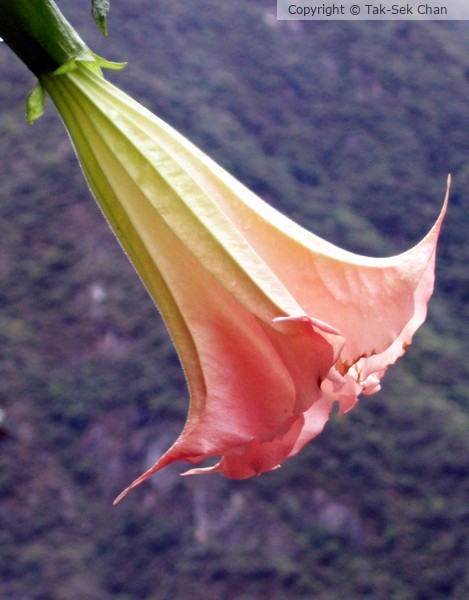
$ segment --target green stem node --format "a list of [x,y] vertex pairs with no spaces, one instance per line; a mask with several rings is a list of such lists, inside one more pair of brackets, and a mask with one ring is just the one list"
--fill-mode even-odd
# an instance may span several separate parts
[[0,36],[10,47],[33,73],[37,75],[55,70],[65,63],[81,55],[90,53],[88,48],[65,18],[52,0],[0,0]]

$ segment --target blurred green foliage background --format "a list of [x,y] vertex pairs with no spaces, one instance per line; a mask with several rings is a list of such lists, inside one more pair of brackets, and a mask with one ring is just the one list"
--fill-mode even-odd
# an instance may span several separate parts
[[277,471],[252,480],[233,482],[216,476],[179,478],[177,466],[166,469],[111,509],[112,499],[171,444],[183,426],[188,394],[177,358],[158,314],[107,227],[85,185],[70,144],[51,103],[44,117],[31,127],[26,123],[24,101],[35,81],[4,44],[0,50],[0,597],[11,600],[56,600],[283,599],[459,600],[469,595],[468,560],[469,472],[468,353],[469,26],[467,22],[276,22],[274,0],[155,0],[113,1],[109,21],[110,37],[105,40],[90,19],[88,3],[63,0],[58,4],[94,50],[109,59],[129,61],[125,71],[105,75],[190,138],[264,198],[314,232],[355,252],[384,256],[407,249],[429,229],[440,208],[449,171],[454,175],[451,202],[438,250],[437,285],[427,321],[401,363],[389,371],[380,394],[364,398],[348,416],[332,418],[324,434]]

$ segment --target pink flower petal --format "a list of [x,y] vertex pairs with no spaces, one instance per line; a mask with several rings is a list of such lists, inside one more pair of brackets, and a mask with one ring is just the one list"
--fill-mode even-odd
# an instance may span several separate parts
[[336,401],[342,415],[355,405],[358,395],[377,392],[386,369],[402,354],[425,317],[427,304],[433,289],[435,249],[448,198],[435,225],[427,236],[410,251],[387,259],[369,258],[350,253],[318,238],[276,211],[244,187],[178,133],[100,77],[78,64],[76,71],[55,77],[43,76],[42,81],[58,107],[74,141],[84,171],[101,206],[163,315],[185,369],[190,391],[190,410],[184,429],[171,448],[118,498],[165,466],[181,459],[196,464],[210,457],[220,457],[219,463],[207,469],[192,469],[192,473],[220,471],[229,477],[243,478],[275,468],[321,432]]

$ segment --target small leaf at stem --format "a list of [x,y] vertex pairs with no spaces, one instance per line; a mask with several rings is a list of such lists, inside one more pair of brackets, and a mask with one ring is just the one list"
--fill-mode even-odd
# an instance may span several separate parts
[[43,86],[39,80],[33,89],[32,89],[27,98],[27,117],[29,124],[40,118],[44,112],[45,108],[46,94]]

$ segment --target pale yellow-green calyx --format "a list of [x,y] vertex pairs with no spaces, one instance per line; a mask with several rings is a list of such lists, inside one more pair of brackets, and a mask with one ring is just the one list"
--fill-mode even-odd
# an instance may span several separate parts
[[[112,85],[79,63],[77,68],[62,75],[45,75],[42,81],[58,109],[71,135],[87,179],[107,218],[162,311],[168,319],[161,293],[161,285],[155,286],[166,266],[161,263],[165,258],[161,251],[162,239],[167,236],[166,251],[171,245],[179,252],[186,251],[224,287],[263,321],[270,323],[276,316],[302,314],[301,309],[239,231],[238,227],[220,208],[216,200],[219,195],[232,198],[234,204],[240,202],[231,179],[224,176],[224,172],[177,132]],[[172,280],[169,266],[164,278]]]
[[[51,75],[56,76],[72,72],[77,69],[80,65],[99,75],[102,75],[101,69],[106,68],[114,70],[118,70],[124,68],[126,63],[120,63],[109,61],[97,55],[90,51],[86,51],[76,57],[71,59],[56,69]],[[29,94],[27,100],[27,118],[29,123],[32,123],[42,116],[45,110],[46,92],[40,78],[36,85]]]

